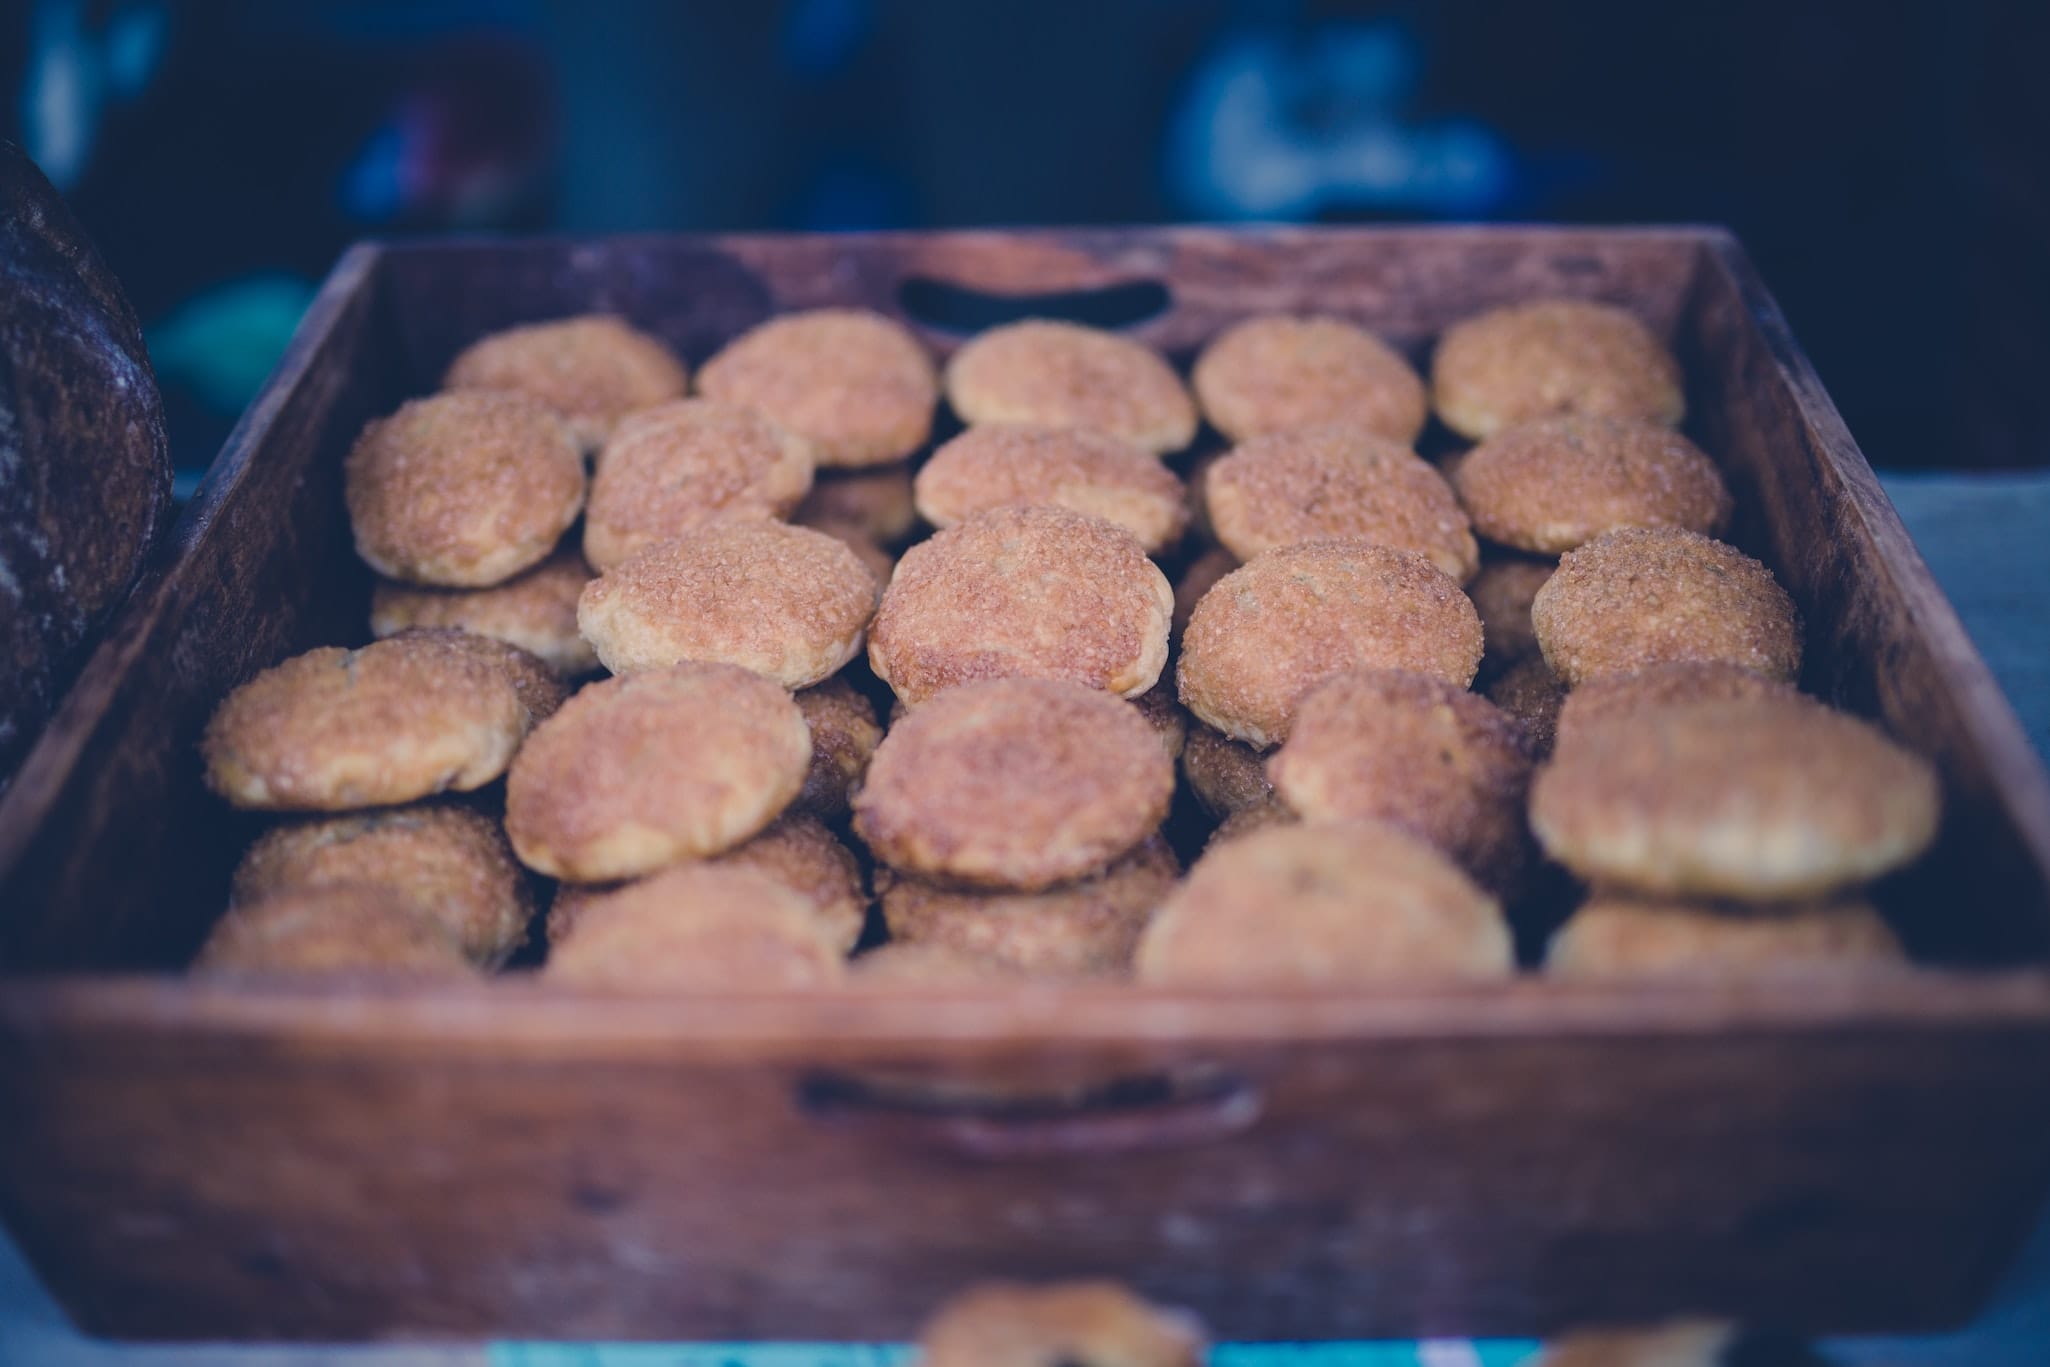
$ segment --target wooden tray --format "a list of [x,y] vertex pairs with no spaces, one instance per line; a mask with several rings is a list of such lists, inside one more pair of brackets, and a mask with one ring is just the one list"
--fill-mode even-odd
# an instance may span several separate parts
[[[88,1330],[134,1336],[902,1337],[937,1300],[975,1276],[1111,1274],[1201,1311],[1230,1338],[1535,1333],[1570,1323],[1710,1310],[1806,1330],[1926,1329],[1966,1316],[2034,1216],[2050,1159],[2050,790],[2017,725],[1738,246],[1719,230],[1159,230],[433,243],[358,247],[343,259],[174,534],[168,566],[139,595],[0,805],[0,1187],[0,1213],[56,1294]],[[315,643],[362,640],[366,589],[341,512],[339,458],[364,420],[429,387],[460,343],[513,321],[608,307],[665,336],[693,360],[772,310],[838,303],[986,323],[1027,294],[1100,321],[1160,307],[1132,330],[1182,360],[1230,319],[1269,308],[1339,311],[1420,350],[1446,323],[1494,304],[1555,292],[1626,302],[1671,337],[1690,375],[1694,434],[1723,462],[1743,509],[1735,538],[1771,562],[1808,617],[1812,690],[1883,723],[1942,765],[1951,798],[1940,848],[1884,900],[1929,968],[1822,987],[1593,987],[1532,981],[1485,989],[1199,993],[1068,987],[878,1000],[844,992],[675,1001],[594,998],[512,980],[465,989],[279,992],[164,976],[201,938],[252,827],[203,793],[193,742],[214,701],[260,667]],[[881,1081],[911,1075],[1044,1097],[1034,1106],[911,1106]]]

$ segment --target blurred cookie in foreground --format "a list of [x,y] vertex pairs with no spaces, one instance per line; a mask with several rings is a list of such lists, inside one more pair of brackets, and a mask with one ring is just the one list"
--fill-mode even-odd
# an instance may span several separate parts
[[1166,814],[1174,785],[1173,764],[1143,716],[1114,697],[1082,686],[1038,679],[1004,679],[963,685],[916,707],[889,730],[871,761],[865,783],[852,799],[855,830],[879,860],[898,870],[967,887],[1034,891],[1099,873],[1154,831]]
[[1868,724],[1803,697],[1755,697],[1648,707],[1570,733],[1531,787],[1530,819],[1534,831],[1550,855],[1589,882],[1661,896],[1776,901],[1812,898],[1881,876],[1914,860],[1935,838],[1941,797],[1933,768]]
[[943,690],[980,679],[1021,676],[1066,681],[1131,698],[1154,686],[1166,661],[1172,593],[1163,574],[1129,532],[1106,521],[1056,506],[1013,506],[989,510],[906,550],[880,604],[870,633],[869,658],[872,668],[906,703],[917,704]]
[[1533,757],[1540,759],[1547,757],[1553,750],[1562,712],[1569,695],[1541,655],[1533,655],[1521,661],[1492,682],[1485,691],[1486,698],[1522,724]]
[[849,793],[858,785],[883,734],[872,703],[842,678],[836,677],[792,695],[811,730],[813,759],[802,790],[792,806],[832,820],[846,813]]
[[1662,663],[1716,661],[1738,665],[1777,680],[1797,678],[1802,657],[1801,620],[1792,600],[1764,565],[1722,542],[1679,528],[1632,528],[1609,532],[1566,554],[1532,603],[1532,623],[1547,662],[1571,689],[1606,675],[1632,673]]
[[1181,450],[1194,438],[1198,421],[1195,405],[1176,373],[1159,354],[1143,344],[1111,332],[1061,321],[1027,320],[978,333],[956,351],[946,367],[944,381],[948,402],[964,424],[1017,423],[1096,430],[1157,454]]
[[822,309],[771,318],[735,339],[705,363],[698,376],[698,391],[707,398],[757,410],[779,426],[809,441],[819,467],[857,468],[902,461],[926,442],[937,402],[937,380],[930,356],[904,326],[876,312],[854,309]]
[[1438,471],[1403,446],[1357,427],[1325,426],[1265,434],[1245,441],[1211,466],[1205,474],[1204,495],[1209,523],[1220,544],[1243,561],[1278,547],[1338,537],[1353,537],[1421,555],[1460,583],[1472,577],[1478,565],[1478,549],[1465,512]]
[[1035,976],[998,960],[971,954],[944,944],[891,942],[870,949],[853,958],[848,965],[848,978],[856,984],[887,988],[945,987],[967,985],[1017,985]]
[[826,680],[858,654],[881,591],[875,576],[845,544],[823,533],[772,521],[715,522],[677,538],[652,544],[588,585],[580,598],[577,620],[603,663],[616,674],[628,674],[687,661],[728,663],[750,669],[794,690]]
[[1439,677],[1465,688],[1475,676],[1483,648],[1480,621],[1471,602],[1450,577],[1418,555],[1349,538],[1301,543],[1264,553],[1221,579],[1197,605],[1183,637],[1177,678],[1180,700],[1194,715],[1225,734],[1263,749],[1285,740],[1299,699],[1324,678],[1355,668],[1406,669]]
[[1443,423],[1463,436],[1481,440],[1514,423],[1563,413],[1637,418],[1676,427],[1686,414],[1681,373],[1673,356],[1642,321],[1624,309],[1586,301],[1554,299],[1505,306],[1455,324],[1438,339],[1431,372],[1432,404]]
[[1336,423],[1358,427],[1397,443],[1413,444],[1428,417],[1427,393],[1420,378],[1401,353],[1359,327],[1332,317],[1269,315],[1244,320],[1219,333],[1205,348],[1192,371],[1192,385],[1206,418],[1234,443],[1271,432]]
[[558,412],[585,449],[596,449],[625,415],[685,395],[688,385],[687,369],[663,343],[612,315],[588,315],[512,327],[492,334],[466,347],[453,361],[443,380],[446,390],[517,391]]
[[496,586],[478,589],[438,589],[381,581],[372,590],[370,629],[380,639],[411,628],[451,628],[504,641],[536,656],[565,678],[580,675],[598,668],[597,656],[577,629],[576,610],[579,594],[595,574],[575,550],[560,550],[540,564]]
[[898,464],[855,470],[825,470],[817,473],[811,489],[791,515],[791,521],[837,534],[855,532],[884,548],[894,547],[910,536],[917,524],[911,471],[907,464]]
[[1642,901],[1600,893],[1579,908],[1550,941],[1544,968],[1551,976],[1573,978],[1678,977],[1748,981],[1764,974],[1803,974],[1901,964],[1906,960],[1897,937],[1869,903],[1851,900],[1755,910],[1719,908],[1711,905]]
[[598,882],[639,876],[680,860],[704,858],[728,850],[765,828],[801,790],[813,750],[803,714],[784,690],[759,674],[724,664],[686,664],[600,681],[585,688],[530,737],[508,774],[505,827],[522,862],[541,873],[571,881]]
[[581,987],[637,991],[690,992],[777,990],[830,984],[844,976],[846,965],[805,898],[769,875],[753,869],[691,864],[671,869],[607,895],[599,905],[585,908],[573,930],[553,946],[542,971],[543,980]]
[[211,976],[248,975],[324,976],[352,978],[414,978],[441,981],[476,979],[481,971],[446,927],[420,914],[401,893],[388,888],[356,884],[336,883],[282,889],[258,900],[233,905],[216,924],[192,966],[193,973]]
[[1178,542],[1189,516],[1183,483],[1151,453],[1114,436],[1087,429],[1008,424],[974,426],[941,446],[918,472],[914,488],[918,512],[935,528],[945,528],[992,508],[1017,503],[1053,504],[1108,521],[1129,531],[1151,555]]
[[581,511],[585,494],[585,468],[578,443],[554,412],[533,399],[508,391],[451,392],[408,402],[389,417],[369,423],[344,460],[345,496],[358,555],[382,576],[407,582],[448,587],[481,587],[498,584],[546,558]]
[[1564,696],[1556,714],[1557,735],[1563,744],[1584,730],[1644,709],[1670,704],[1767,698],[1788,699],[1801,696],[1792,685],[1739,665],[1720,661],[1682,661],[1656,665],[1630,673],[1607,674],[1589,681]]
[[936,1311],[919,1332],[919,1367],[1198,1367],[1207,1360],[1207,1341],[1200,1323],[1187,1313],[1153,1306],[1120,1284],[1104,1281],[1081,1281],[1034,1286],[1002,1282],[981,1283],[956,1296]]
[[1389,826],[1333,824],[1274,825],[1211,846],[1157,913],[1142,939],[1135,963],[1142,982],[1181,984],[1367,983],[1501,978],[1514,970],[1510,934],[1497,902],[1429,844]]

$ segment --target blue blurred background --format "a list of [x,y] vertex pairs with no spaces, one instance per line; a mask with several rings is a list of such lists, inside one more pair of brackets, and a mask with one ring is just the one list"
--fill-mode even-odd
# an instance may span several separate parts
[[1748,241],[1864,445],[1882,466],[2050,465],[2050,83],[2050,5],[1977,0],[1880,5],[1842,0],[1344,5],[1288,0],[1039,0],[1031,5],[928,0],[776,0],[728,5],[590,0],[312,0],[18,0],[0,8],[5,125],[64,190],[146,317],[182,468],[202,467],[270,365],[320,274],[359,235],[448,230],[805,229],[1184,220],[1694,220],[1728,222]]

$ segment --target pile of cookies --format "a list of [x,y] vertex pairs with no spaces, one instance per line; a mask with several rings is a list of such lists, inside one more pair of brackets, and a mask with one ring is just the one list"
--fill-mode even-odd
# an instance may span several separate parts
[[[939,368],[916,336],[881,314],[828,309],[773,317],[690,371],[659,342],[610,317],[568,319],[494,333],[457,356],[441,390],[368,425],[345,463],[356,550],[378,574],[367,646],[313,650],[257,675],[222,703],[202,742],[210,785],[233,805],[289,816],[250,849],[199,966],[209,972],[479,973],[541,957],[523,946],[545,888],[545,977],[646,990],[1098,980],[1207,984],[1499,979],[1517,971],[1511,924],[1548,859],[1591,889],[1545,958],[1563,976],[1838,969],[1902,954],[1859,889],[1917,856],[1936,834],[1939,790],[1929,767],[1864,724],[1796,693],[1803,637],[1794,604],[1765,567],[1721,540],[1733,503],[1716,464],[1684,436],[1680,367],[1644,323],[1614,307],[1555,299],[1494,310],[1445,332],[1426,383],[1404,355],[1347,321],[1252,317],[1211,340],[1189,376],[1132,338],[1063,322],[1023,321],[970,338]],[[932,446],[941,396],[961,430]]]

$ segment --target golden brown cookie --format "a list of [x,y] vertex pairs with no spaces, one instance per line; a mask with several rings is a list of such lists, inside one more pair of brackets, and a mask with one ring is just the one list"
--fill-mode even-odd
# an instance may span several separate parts
[[1273,433],[1247,440],[1209,468],[1203,484],[1209,523],[1222,546],[1244,561],[1265,551],[1307,541],[1352,537],[1422,555],[1459,583],[1472,577],[1478,565],[1478,548],[1467,519],[1451,489],[1435,469],[1406,448],[1359,428],[1326,426]]
[[1473,605],[1453,580],[1422,557],[1355,539],[1300,543],[1264,553],[1221,580],[1199,603],[1183,636],[1177,679],[1181,702],[1200,719],[1228,735],[1264,749],[1285,740],[1297,700],[1321,680],[1356,667],[1409,669],[1447,679],[1462,687],[1472,683],[1482,652],[1482,629]]
[[1606,720],[1651,707],[1675,703],[1799,697],[1794,686],[1735,664],[1718,661],[1683,661],[1652,666],[1632,673],[1604,675],[1587,682],[1562,698],[1556,712],[1556,734],[1562,743],[1585,729],[1602,725]]
[[1178,641],[1198,602],[1218,581],[1238,567],[1239,562],[1235,556],[1220,547],[1212,547],[1190,562],[1174,585],[1174,605],[1172,621],[1172,635]]
[[571,694],[571,684],[536,656],[505,641],[475,633],[432,628],[414,628],[387,639],[396,641],[420,637],[439,642],[442,649],[468,656],[507,675],[534,725],[552,715]]
[[1481,440],[1514,423],[1566,413],[1638,418],[1677,427],[1686,412],[1679,368],[1671,353],[1639,319],[1623,309],[1591,302],[1560,299],[1506,306],[1458,323],[1441,337],[1434,356],[1431,379],[1433,405],[1443,423],[1464,436]]
[[1158,912],[1142,938],[1136,961],[1140,981],[1161,984],[1367,983],[1506,977],[1513,969],[1511,939],[1498,905],[1447,858],[1422,840],[1385,825],[1303,824],[1270,826],[1212,846]]
[[499,585],[481,589],[432,589],[381,580],[372,590],[370,624],[372,634],[382,639],[413,628],[449,628],[497,639],[523,649],[563,676],[572,677],[597,669],[598,659],[577,628],[576,609],[579,593],[594,574],[576,550],[561,550],[536,566]]
[[1037,1287],[996,1281],[973,1286],[941,1307],[919,1332],[920,1367],[1200,1367],[1208,1355],[1203,1327],[1187,1313],[1154,1307],[1120,1284],[1105,1281],[1059,1283]]
[[648,545],[685,534],[711,522],[728,519],[778,519],[792,511],[811,486],[813,464],[809,445],[754,411],[704,399],[680,399],[633,414],[619,423],[599,454],[586,508],[583,547],[586,559],[599,571],[609,570]]
[[1109,434],[1156,454],[1180,450],[1193,439],[1198,424],[1195,405],[1176,373],[1159,354],[1143,344],[1112,332],[1060,321],[1027,320],[982,332],[957,350],[946,366],[944,381],[949,403],[965,425],[1007,423],[1086,428]]
[[939,944],[977,958],[992,959],[1025,972],[1066,976],[1128,976],[1137,942],[1153,912],[1176,883],[1180,871],[1171,849],[1156,835],[1094,878],[1036,893],[954,891],[911,877],[885,875],[879,898],[892,941]]
[[1729,520],[1733,501],[1716,465],[1686,437],[1662,424],[1636,419],[1574,414],[1530,421],[1505,428],[1470,450],[1458,465],[1454,487],[1476,530],[1492,541],[1530,552],[1559,555],[1615,528],[1673,526],[1709,535],[1718,534]]
[[1213,817],[1226,818],[1240,810],[1266,803],[1272,799],[1272,787],[1267,778],[1262,753],[1204,724],[1190,726],[1180,760],[1182,771],[1197,799]]
[[821,986],[845,977],[845,961],[805,897],[760,870],[687,863],[608,894],[600,907],[587,908],[573,931],[552,947],[542,972],[543,980],[571,986],[636,991],[756,991]]
[[986,680],[957,687],[916,707],[886,734],[853,801],[854,829],[880,861],[900,871],[966,887],[1034,891],[1097,874],[1156,829],[1166,814],[1174,785],[1173,766],[1149,724],[1135,709],[1097,690],[1047,679]]
[[903,460],[925,444],[939,393],[932,360],[920,342],[902,325],[878,313],[854,309],[821,309],[771,318],[731,342],[703,366],[698,377],[698,392],[709,398],[756,409],[782,427],[810,441],[820,467],[871,467]]
[[1206,854],[1212,847],[1272,826],[1298,824],[1301,819],[1271,795],[1266,799],[1231,812],[1215,827],[1206,839],[1204,850]]
[[802,689],[830,677],[860,652],[864,632],[876,610],[881,586],[850,548],[824,533],[776,522],[742,521],[713,523],[676,539],[653,544],[586,586],[577,609],[580,628],[608,669],[624,675],[684,661],[724,662],[749,668],[791,689]]
[[1519,661],[1486,688],[1486,698],[1522,724],[1534,758],[1546,758],[1553,750],[1567,692],[1540,654]]
[[1544,970],[1553,977],[1586,979],[1674,976],[1748,981],[1764,974],[1857,970],[1906,961],[1898,938],[1870,904],[1855,899],[1754,912],[1696,904],[1641,901],[1618,895],[1597,895],[1581,906],[1549,942]]
[[1429,415],[1423,381],[1401,353],[1357,326],[1331,317],[1267,315],[1237,323],[1214,338],[1195,363],[1191,382],[1207,419],[1234,442],[1271,432],[1336,423],[1362,428],[1404,446],[1414,443]]
[[812,761],[804,786],[792,807],[834,820],[846,813],[849,792],[858,785],[883,734],[871,702],[840,676],[793,695],[812,732]]
[[1530,620],[1530,607],[1535,595],[1556,569],[1555,563],[1517,558],[1487,559],[1466,589],[1482,621],[1484,641],[1484,663],[1490,671],[1501,671],[1539,652],[1536,636]]
[[1806,698],[1757,698],[1648,706],[1572,732],[1532,784],[1531,827],[1552,857],[1589,881],[1658,896],[1775,901],[1811,898],[1879,876],[1912,861],[1930,844],[1938,826],[1940,792],[1931,766],[1869,725]]
[[1053,504],[1106,520],[1129,531],[1151,555],[1178,541],[1188,521],[1188,505],[1182,482],[1150,452],[1097,430],[1013,424],[989,424],[971,428],[941,446],[919,472],[914,485],[917,510],[934,528],[946,528],[984,511],[1009,504]]
[[454,392],[409,401],[390,417],[368,423],[345,459],[345,496],[359,556],[381,575],[406,582],[451,587],[484,587],[500,583],[545,559],[582,510],[586,476],[580,448],[563,422],[541,403],[514,392]]
[[800,791],[810,763],[811,741],[803,715],[787,692],[756,673],[725,664],[691,663],[600,681],[581,690],[527,740],[507,778],[506,829],[523,864],[551,876],[582,883],[636,877],[682,860],[707,858],[731,848],[765,828]]
[[1723,542],[1677,528],[1632,528],[1610,532],[1567,554],[1532,603],[1532,623],[1547,662],[1570,689],[1607,675],[1633,673],[1660,663],[1725,661],[1783,681],[1797,677],[1802,657],[1800,616],[1794,604],[1766,567]]
[[972,985],[1016,984],[1041,975],[1030,975],[1011,965],[992,959],[968,954],[949,946],[935,943],[886,943],[864,952],[849,962],[849,979],[857,984],[885,989]]
[[441,792],[475,790],[502,774],[535,719],[512,668],[481,649],[497,644],[459,632],[419,629],[353,651],[327,646],[287,660],[241,685],[222,702],[207,726],[201,745],[209,786],[237,807],[267,810],[334,811],[402,803]]
[[343,883],[282,889],[262,899],[233,905],[216,924],[192,966],[193,973],[209,975],[268,975],[420,978],[438,980],[473,980],[480,972],[445,926],[418,913],[398,891],[385,887]]
[[1526,862],[1524,804],[1533,762],[1520,724],[1489,701],[1439,678],[1396,670],[1366,670],[1332,676],[1303,696],[1288,741],[1267,761],[1267,772],[1282,803],[1308,821],[1380,822],[1405,830],[1444,851],[1484,885],[1499,890],[1509,885]]
[[894,547],[910,536],[917,524],[911,469],[906,463],[855,470],[824,470],[817,473],[812,488],[790,517],[794,522],[843,536],[853,532],[883,548]]
[[390,892],[417,915],[441,926],[479,966],[497,967],[524,942],[534,907],[526,879],[497,824],[478,812],[451,804],[429,804],[290,823],[273,828],[251,846],[234,873],[231,901],[240,906],[296,889],[351,883]]
[[687,369],[663,343],[612,315],[587,315],[513,327],[490,335],[462,350],[443,378],[447,390],[517,391],[541,402],[562,416],[584,449],[596,449],[625,415],[684,395],[688,387]]
[[996,677],[1032,677],[1065,680],[1132,698],[1154,686],[1165,663],[1173,596],[1164,576],[1130,534],[1112,524],[1061,507],[1027,506],[994,509],[937,534],[904,552],[870,631],[869,659],[874,672],[912,705],[959,684]]

